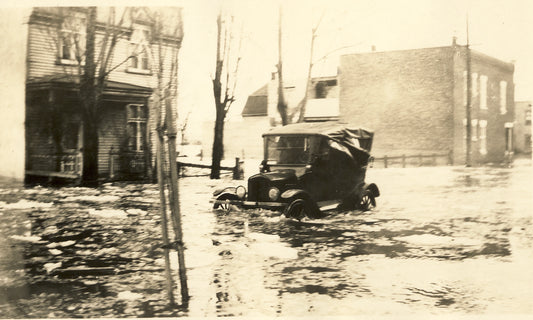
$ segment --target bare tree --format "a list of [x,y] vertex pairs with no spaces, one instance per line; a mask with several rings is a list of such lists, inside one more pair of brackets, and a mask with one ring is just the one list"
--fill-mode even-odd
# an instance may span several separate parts
[[232,104],[235,100],[234,94],[237,82],[237,77],[240,59],[240,52],[242,41],[242,37],[235,38],[234,30],[235,20],[234,16],[223,14],[221,9],[217,17],[217,37],[215,74],[213,79],[212,79],[216,113],[212,154],[212,159],[210,179],[220,179],[220,165],[223,155],[224,122],[227,114]]
[[304,95],[300,108],[298,122],[303,122],[305,118],[306,107],[308,98],[308,93],[310,89],[311,83],[312,73],[312,69],[314,65],[313,58],[315,39],[317,36],[317,32],[321,22],[324,15],[324,11],[319,19],[317,23],[312,29],[311,35],[310,50],[310,54],[306,84]]

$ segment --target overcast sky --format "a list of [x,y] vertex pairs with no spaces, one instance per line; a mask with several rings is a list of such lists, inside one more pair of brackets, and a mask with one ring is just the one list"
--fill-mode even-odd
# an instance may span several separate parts
[[[314,75],[330,75],[336,72],[338,54],[353,52],[369,52],[374,45],[379,51],[384,50],[407,49],[451,45],[453,35],[457,37],[460,44],[466,44],[466,18],[468,13],[472,48],[505,61],[515,61],[516,100],[533,100],[533,35],[532,30],[533,14],[533,1],[528,0],[328,0],[293,0],[283,2],[283,52],[285,77],[298,83],[305,79],[308,65],[311,28],[322,17],[316,40],[315,59],[342,47],[313,68]],[[148,2],[136,0],[110,0],[105,5],[175,5],[184,7],[184,26],[185,36],[180,55],[180,107],[183,115],[186,110],[194,110],[192,121],[213,118],[214,112],[211,84],[215,60],[216,28],[216,14],[221,3],[232,11],[238,20],[242,22],[244,30],[242,57],[237,90],[237,100],[232,111],[239,115],[248,95],[266,83],[277,62],[277,34],[279,1],[251,0],[216,1],[212,0],[157,0]],[[2,5],[73,5],[104,4],[97,1],[76,0],[64,1],[60,0],[26,1],[22,0],[16,3]]]
[[[466,44],[466,22],[468,14],[470,42],[473,49],[508,62],[515,61],[516,100],[533,100],[533,33],[531,32],[533,19],[533,1],[527,0],[394,0],[352,0],[304,1],[283,1],[283,53],[285,77],[299,83],[306,78],[309,59],[311,28],[322,16],[315,48],[314,60],[343,47],[314,67],[313,72],[315,76],[335,74],[339,55],[354,52],[369,52],[374,45],[378,51],[419,48],[451,45],[453,36],[457,36],[459,44]],[[214,113],[213,99],[210,91],[212,71],[214,66],[216,15],[219,2],[205,0],[201,1],[181,1],[184,7],[185,35],[181,53],[181,101],[182,109],[195,109],[193,121],[212,118]],[[232,111],[239,115],[248,95],[266,83],[277,62],[277,34],[279,1],[236,0],[224,3],[243,21],[245,32],[243,44],[237,99]]]

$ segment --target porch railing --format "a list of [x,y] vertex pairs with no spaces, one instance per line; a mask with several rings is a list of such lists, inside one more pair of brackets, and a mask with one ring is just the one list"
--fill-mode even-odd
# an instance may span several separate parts
[[81,152],[65,152],[67,153],[51,154],[36,154],[30,155],[29,171],[28,169],[26,174],[45,176],[53,176],[71,178],[75,178],[81,176],[83,164],[82,165],[83,158]]

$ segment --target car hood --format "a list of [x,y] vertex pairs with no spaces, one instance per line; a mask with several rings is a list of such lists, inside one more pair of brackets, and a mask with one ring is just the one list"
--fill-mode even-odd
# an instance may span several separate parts
[[260,173],[252,176],[248,179],[253,180],[255,180],[259,178],[261,178],[269,180],[273,182],[292,180],[296,181],[297,179],[295,172],[295,170],[285,169],[287,170],[282,170],[264,173]]

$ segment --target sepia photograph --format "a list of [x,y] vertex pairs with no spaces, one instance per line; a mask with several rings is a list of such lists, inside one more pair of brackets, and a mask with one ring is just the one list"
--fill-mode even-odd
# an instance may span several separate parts
[[0,319],[145,318],[404,318],[533,318],[533,181],[531,116],[533,97],[533,0],[156,0],[151,2],[135,0],[22,0],[0,6]]

